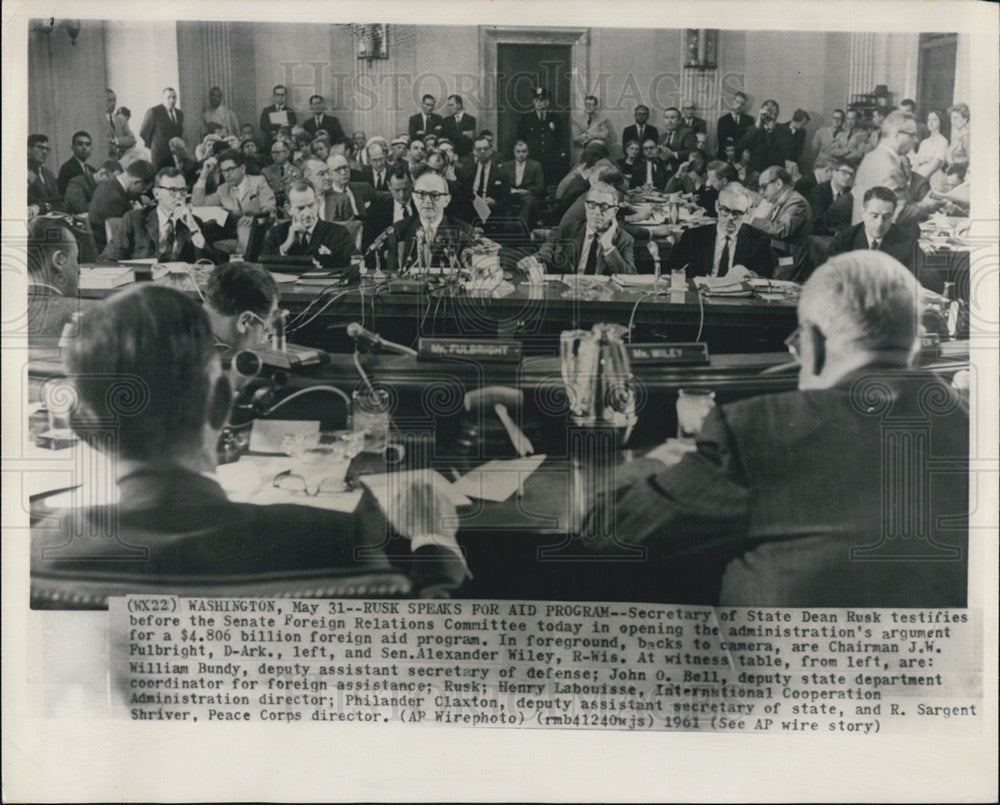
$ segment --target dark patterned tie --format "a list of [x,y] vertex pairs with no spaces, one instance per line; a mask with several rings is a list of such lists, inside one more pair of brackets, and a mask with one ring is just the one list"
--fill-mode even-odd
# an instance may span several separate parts
[[722,252],[721,251],[717,275],[721,277],[726,275],[728,271],[730,259],[730,248],[729,250],[730,237],[726,236]]
[[596,269],[598,242],[598,235],[595,233],[592,238],[587,257],[583,273],[589,275],[596,274]]

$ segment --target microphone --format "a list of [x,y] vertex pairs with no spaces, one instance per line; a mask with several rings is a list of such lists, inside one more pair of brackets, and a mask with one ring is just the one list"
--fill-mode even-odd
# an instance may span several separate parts
[[360,323],[354,322],[347,325],[346,331],[348,336],[357,341],[365,341],[402,355],[416,356],[417,352],[410,348],[384,339],[379,335],[370,331],[363,327]]
[[366,256],[378,250],[389,236],[394,230],[394,226],[389,226],[374,240],[365,253]]

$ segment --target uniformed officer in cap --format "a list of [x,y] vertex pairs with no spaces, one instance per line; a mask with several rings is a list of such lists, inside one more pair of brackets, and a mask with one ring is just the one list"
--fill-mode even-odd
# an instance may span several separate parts
[[562,121],[557,113],[549,111],[549,92],[543,87],[536,87],[533,96],[533,111],[523,114],[519,122],[518,137],[528,145],[529,153],[542,165],[545,181],[547,185],[556,183],[568,170],[566,162],[566,145]]

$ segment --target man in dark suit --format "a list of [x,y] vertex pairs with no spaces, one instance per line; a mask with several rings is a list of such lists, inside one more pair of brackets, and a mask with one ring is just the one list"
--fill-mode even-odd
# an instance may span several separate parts
[[[456,173],[458,201],[457,214],[468,223],[491,228],[497,218],[503,217],[508,209],[510,201],[510,188],[496,160],[492,146],[486,137],[480,137],[475,140],[472,162],[462,166]],[[474,200],[478,197],[488,205],[490,213],[486,220],[482,219],[474,205]]]
[[850,226],[853,207],[853,198],[851,191],[855,169],[849,162],[839,162],[833,168],[828,181],[818,184],[810,191],[807,199],[812,209],[814,221],[814,235],[832,236],[841,230]]
[[443,124],[441,116],[435,113],[436,100],[433,95],[425,94],[421,101],[421,111],[411,116],[408,122],[408,134],[411,139],[422,139],[429,134],[441,135]]
[[95,170],[88,162],[92,152],[92,139],[89,133],[81,130],[72,135],[72,148],[73,156],[61,166],[57,178],[57,184],[60,195],[64,195],[70,180],[78,176],[87,176],[92,178]]
[[667,168],[658,155],[658,145],[648,137],[642,145],[642,157],[637,163],[630,178],[630,187],[648,187],[662,192],[668,179]]
[[530,273],[534,270],[550,273],[596,275],[635,274],[634,251],[634,239],[618,224],[616,216],[621,200],[620,190],[610,185],[596,182],[588,191],[585,206],[587,219],[563,224],[552,230],[547,240],[536,254],[523,258],[518,264],[519,269]]
[[[83,423],[99,423],[115,437],[101,440],[117,473],[118,503],[59,512],[41,521],[32,533],[31,570],[34,581],[56,575],[80,579],[135,579],[163,583],[167,578],[210,585],[223,576],[248,576],[306,571],[383,570],[391,567],[386,551],[386,521],[381,517],[370,525],[360,516],[305,505],[314,498],[302,493],[305,479],[298,475],[298,497],[289,486],[289,502],[270,506],[231,502],[214,477],[217,443],[232,406],[233,392],[222,366],[208,317],[198,302],[173,289],[148,283],[103,300],[84,315],[80,333],[67,350],[67,366]],[[455,588],[468,573],[451,530],[449,538],[437,522],[403,534],[413,541],[394,561],[413,576],[415,586],[437,585]],[[117,405],[122,387],[140,389],[141,403],[126,411]],[[407,514],[415,509],[407,498]]]
[[805,147],[807,135],[805,126],[810,122],[810,115],[799,107],[795,111],[791,120],[779,125],[788,132],[788,136],[791,144],[788,156],[788,160],[796,163],[800,160]]
[[[669,444],[619,470],[605,491],[600,491],[580,531],[583,544],[598,554],[619,554],[640,545],[658,562],[666,584],[678,579],[682,586],[671,586],[673,602],[741,607],[963,607],[967,605],[969,442],[967,403],[936,374],[910,368],[917,344],[919,286],[908,272],[888,255],[867,251],[837,256],[818,269],[804,285],[798,307],[799,326],[787,342],[799,364],[798,390],[759,396],[711,409],[701,426],[693,452],[672,451]],[[933,445],[933,450],[913,450],[914,440]],[[936,474],[930,461],[953,468]]]
[[718,158],[723,161],[727,159],[725,148],[727,141],[731,139],[734,144],[739,142],[747,130],[753,126],[754,122],[753,117],[744,112],[748,102],[747,94],[738,90],[730,103],[730,112],[720,117],[717,123]]
[[460,265],[462,251],[473,241],[473,230],[470,224],[443,215],[451,199],[447,181],[437,173],[427,169],[415,178],[413,193],[418,215],[406,217],[394,225],[394,232],[388,237],[387,254],[387,271],[398,271],[435,267],[448,267]]
[[368,163],[362,166],[360,173],[361,181],[365,182],[372,186],[376,192],[384,192],[388,190],[389,172],[390,172],[385,149],[381,143],[375,142],[367,146]]
[[287,210],[292,220],[278,223],[271,227],[266,234],[261,252],[261,260],[265,262],[268,255],[294,256],[301,255],[310,255],[321,265],[327,267],[348,267],[351,263],[351,258],[357,253],[353,239],[346,228],[320,219],[316,193],[312,185],[304,181],[298,181],[289,186]]
[[875,250],[885,252],[912,270],[915,243],[915,239],[907,234],[893,223],[897,202],[895,194],[888,188],[877,186],[866,191],[862,202],[863,214],[861,223],[842,229],[835,234],[828,250],[831,256],[854,250]]
[[193,262],[210,251],[202,230],[204,223],[195,216],[185,200],[187,189],[185,180],[177,169],[168,167],[160,170],[156,175],[153,194],[157,202],[155,206],[131,210],[124,215],[119,229],[100,256],[100,261],[155,258],[162,262]]
[[327,115],[324,98],[317,94],[310,97],[309,102],[311,115],[303,121],[302,126],[313,138],[319,130],[327,132],[330,138],[330,145],[335,146],[344,142],[346,138],[339,121],[335,116]]
[[176,108],[177,94],[173,88],[168,87],[163,90],[163,103],[147,110],[140,131],[140,136],[151,153],[151,163],[158,169],[173,164],[169,148],[170,139],[176,137],[183,138],[184,115],[182,111]]
[[[405,166],[396,166],[390,171],[387,184],[388,192],[377,192],[367,219],[362,241],[362,247],[366,255],[374,242],[387,233],[394,225],[407,218],[417,216],[417,210],[412,197],[413,181]],[[375,265],[375,252],[370,255],[370,268]],[[375,251],[384,256],[384,247],[379,246]]]
[[680,110],[675,107],[669,107],[664,112],[664,131],[661,135],[658,152],[669,173],[673,173],[681,163],[685,162],[692,151],[697,148],[697,140],[694,131],[682,125],[681,120]]
[[61,200],[56,178],[43,164],[47,159],[51,150],[48,137],[42,134],[30,134],[27,141],[28,160],[28,177],[27,200],[29,207],[29,214],[46,213],[60,206]]
[[638,141],[640,145],[648,139],[658,144],[660,135],[655,126],[648,124],[649,114],[649,108],[644,105],[637,105],[634,112],[635,125],[630,125],[624,129],[622,137],[622,144],[623,149],[627,143],[634,139]]
[[[56,350],[64,326],[76,312],[81,311],[81,300],[77,298],[80,269],[78,261],[79,250],[71,219],[60,215],[41,215],[27,221],[27,244],[28,276],[27,303],[29,349],[32,357],[50,355]],[[53,355],[58,359],[58,352]]]
[[458,95],[449,95],[446,105],[447,114],[441,122],[441,136],[451,141],[460,158],[472,153],[473,140],[476,130],[476,118],[464,112],[464,103],[462,97]]
[[567,171],[567,146],[562,121],[558,114],[549,110],[550,100],[548,91],[543,87],[536,87],[532,101],[534,110],[520,116],[518,127],[518,138],[524,141],[528,146],[529,151],[542,166],[546,184],[552,184]]
[[779,111],[778,104],[772,100],[767,100],[762,104],[758,125],[750,127],[737,144],[736,156],[741,156],[746,149],[750,151],[749,171],[760,172],[772,166],[784,169],[786,161],[790,161],[793,148],[792,138],[788,129],[777,125],[777,118]]
[[697,133],[707,134],[707,122],[703,119],[695,115],[696,109],[695,103],[690,100],[684,100],[681,107],[682,125]]
[[[672,271],[684,268],[688,277],[703,276],[749,276],[748,272],[764,277],[773,275],[774,265],[769,238],[744,223],[753,202],[751,194],[739,182],[729,182],[719,193],[716,208],[719,223],[684,231],[677,245],[670,252],[665,265]],[[737,270],[740,266],[747,271]]]
[[76,215],[81,215],[87,213],[94,194],[99,184],[105,183],[122,172],[121,164],[115,160],[106,160],[96,172],[79,175],[70,180],[64,198],[64,208],[66,212]]
[[[273,100],[271,105],[267,106],[262,110],[259,121],[259,127],[263,141],[263,148],[269,149],[279,128],[283,125],[294,127],[297,121],[295,111],[287,105],[287,91],[285,85],[276,85],[272,90]],[[285,123],[273,121],[271,117],[272,113],[278,113],[278,119],[283,116],[279,113],[284,113]]]
[[151,163],[141,160],[137,160],[129,164],[126,170],[96,187],[88,209],[88,217],[98,251],[102,251],[107,244],[105,223],[108,219],[124,217],[133,207],[133,203],[144,194],[149,193],[154,182],[156,173]]
[[547,194],[542,167],[538,162],[529,158],[529,146],[522,140],[518,140],[514,146],[514,159],[500,164],[500,172],[510,189],[510,211],[521,219],[529,231],[536,225],[539,215],[539,204]]

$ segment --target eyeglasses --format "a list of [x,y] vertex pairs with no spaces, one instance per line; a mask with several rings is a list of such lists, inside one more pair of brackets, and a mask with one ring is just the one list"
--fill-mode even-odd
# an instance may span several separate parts
[[914,137],[918,136],[918,132],[915,130],[900,130],[900,133],[913,137]]
[[221,167],[220,170],[223,174],[230,173],[239,169],[242,166],[232,165],[225,167]]
[[445,192],[417,190],[413,190],[412,195],[421,201],[430,200],[436,202],[450,194]]
[[785,346],[796,361],[799,361],[799,351],[802,328],[799,324],[784,341]]
[[187,187],[170,187],[157,185],[156,188],[164,191],[174,196],[184,196],[187,192]]
[[599,211],[603,214],[607,214],[621,206],[617,204],[609,204],[601,203],[589,200],[585,200],[585,204],[586,208],[591,211]]
[[346,491],[348,487],[344,480],[343,476],[332,476],[321,479],[311,491],[305,477],[286,469],[275,476],[272,483],[273,487],[289,492],[301,494],[312,497],[317,497],[322,494],[334,494]]
[[344,171],[344,170],[348,171],[350,170],[350,166],[346,164],[342,165],[339,165],[333,168],[332,169],[332,170],[337,171]]
[[261,317],[252,311],[247,310],[247,312],[260,323],[263,329],[265,337],[269,339],[275,334],[275,330],[272,324],[271,324]]
[[717,204],[717,211],[721,214],[730,217],[739,217],[743,216],[747,213],[747,209],[733,209],[721,204]]

